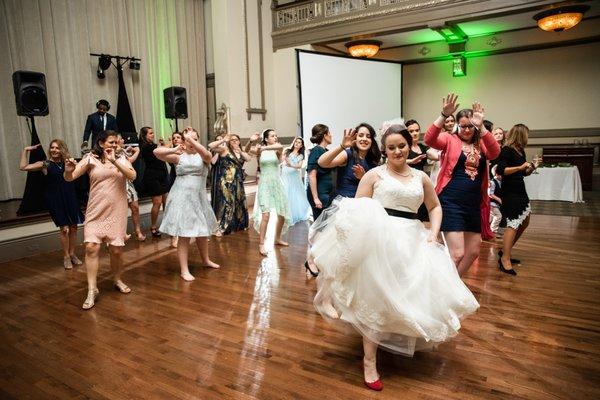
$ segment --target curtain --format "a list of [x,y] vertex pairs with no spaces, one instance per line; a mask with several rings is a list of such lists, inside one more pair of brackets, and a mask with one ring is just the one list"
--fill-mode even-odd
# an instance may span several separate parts
[[163,89],[172,86],[182,86],[187,89],[188,119],[180,122],[180,127],[192,125],[202,133],[207,130],[206,103],[203,0],[0,0],[0,68],[0,82],[4,82],[5,92],[0,98],[0,200],[22,197],[27,174],[18,170],[20,152],[31,140],[24,117],[17,117],[14,97],[10,88],[12,73],[18,69],[45,73],[50,114],[45,117],[35,117],[41,144],[46,148],[53,138],[64,139],[73,155],[79,155],[86,116],[94,112],[97,99],[106,98],[111,104],[110,114],[116,114],[118,90],[117,70],[113,67],[105,72],[106,78],[101,80],[96,77],[98,58],[88,55],[95,52],[142,58],[140,71],[131,70],[125,64],[123,73],[136,127],[151,126],[159,136],[168,139],[172,130],[164,116]]

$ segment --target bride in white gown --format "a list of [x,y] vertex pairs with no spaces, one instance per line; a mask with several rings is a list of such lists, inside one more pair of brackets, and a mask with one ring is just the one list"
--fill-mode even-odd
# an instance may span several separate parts
[[[355,198],[342,199],[324,212],[311,228],[310,237],[312,245],[310,255],[321,272],[317,280],[318,292],[314,301],[315,307],[325,318],[352,324],[363,335],[365,385],[374,390],[381,390],[382,386],[376,367],[376,354],[378,345],[391,351],[411,356],[417,350],[431,348],[459,333],[461,318],[476,311],[479,305],[473,295],[460,279],[455,266],[445,249],[437,240],[442,217],[442,210],[431,181],[425,173],[411,168],[406,162],[412,139],[403,124],[394,124],[387,129],[382,138],[382,151],[387,159],[386,163],[369,171],[361,180]],[[416,217],[416,213],[423,200],[429,211],[431,227],[428,231]]]

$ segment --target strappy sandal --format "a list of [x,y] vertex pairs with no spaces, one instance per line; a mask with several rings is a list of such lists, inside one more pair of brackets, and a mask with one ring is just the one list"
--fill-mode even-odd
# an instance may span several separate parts
[[86,299],[82,306],[83,310],[88,310],[95,306],[95,301],[98,297],[99,295],[99,291],[97,288],[95,289],[88,290],[87,298]]
[[115,289],[124,294],[127,294],[131,292],[131,289],[123,282],[119,280],[119,281],[114,282],[114,285]]

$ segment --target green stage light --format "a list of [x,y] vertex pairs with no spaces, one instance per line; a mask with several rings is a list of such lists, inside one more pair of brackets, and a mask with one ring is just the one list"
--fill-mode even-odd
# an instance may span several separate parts
[[466,76],[466,59],[463,55],[453,58],[453,77],[457,77]]

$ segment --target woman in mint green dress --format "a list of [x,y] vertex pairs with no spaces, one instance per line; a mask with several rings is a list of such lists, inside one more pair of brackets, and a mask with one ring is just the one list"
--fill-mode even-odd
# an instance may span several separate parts
[[287,230],[291,223],[291,214],[286,196],[281,179],[279,169],[283,147],[278,141],[276,132],[272,129],[266,129],[262,135],[262,140],[260,144],[256,146],[255,151],[258,158],[260,169],[260,175],[258,187],[255,200],[253,213],[254,227],[260,235],[259,252],[263,255],[267,254],[264,244],[270,213],[273,209],[277,214],[277,221],[275,239],[274,245],[285,246],[290,245],[281,239],[281,235]]

